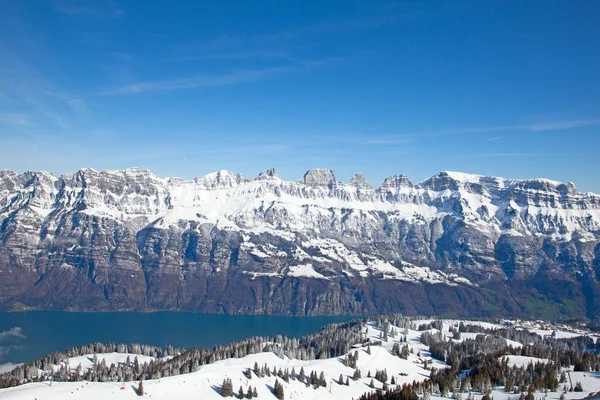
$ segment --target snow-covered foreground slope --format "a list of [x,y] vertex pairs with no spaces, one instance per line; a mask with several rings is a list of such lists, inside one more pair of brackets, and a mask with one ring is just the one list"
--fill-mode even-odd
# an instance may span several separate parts
[[[421,381],[429,377],[429,371],[422,368],[422,359],[429,359],[426,347],[419,342],[420,331],[409,331],[408,342],[415,352],[405,360],[393,355],[391,351],[393,344],[398,341],[391,338],[380,346],[371,346],[371,355],[367,354],[366,347],[354,350],[360,352],[356,367],[361,370],[362,378],[357,381],[352,380],[354,369],[344,366],[344,357],[307,361],[293,360],[286,357],[282,359],[274,353],[260,353],[237,359],[230,359],[203,366],[197,372],[155,380],[143,381],[146,397],[156,399],[188,399],[192,398],[221,399],[220,387],[225,377],[232,378],[235,394],[241,385],[247,391],[248,386],[257,387],[259,398],[275,398],[271,392],[276,379],[283,383],[286,399],[307,399],[316,398],[349,399],[370,391],[368,373],[374,376],[376,371],[386,369],[389,377],[394,376],[398,384],[409,383],[414,380]],[[28,384],[18,387],[0,390],[0,399],[63,399],[67,398],[92,400],[111,398],[138,398],[134,390],[138,382],[113,382],[109,383],[87,382],[46,382]],[[243,373],[248,368],[253,368],[255,361],[261,366],[266,363],[271,368],[294,369],[298,374],[303,367],[308,376],[311,371],[324,372],[327,380],[327,388],[322,387],[315,389],[295,380],[285,383],[281,378],[271,377],[258,378],[254,373],[252,379],[247,379]],[[91,368],[93,355],[69,358],[69,366],[73,371],[80,362],[84,368]],[[125,362],[128,354],[98,354],[99,361],[106,357],[107,364]],[[368,329],[368,337],[374,341],[379,340],[380,330],[371,325]],[[350,386],[337,384],[340,374],[349,379]],[[444,368],[445,364],[434,359],[431,365],[437,368]],[[383,385],[374,379],[376,389]],[[143,359],[138,356],[140,362],[149,361],[147,357]],[[130,359],[134,359],[135,355],[129,355]],[[421,357],[415,355],[420,351]]]
[[[390,326],[400,334],[394,338],[390,337],[379,345],[371,345],[369,355],[365,346],[352,349],[348,354],[359,353],[357,367],[361,372],[362,378],[353,381],[354,369],[344,365],[344,356],[326,359],[302,361],[279,356],[274,352],[253,354],[242,358],[225,359],[202,367],[196,372],[158,379],[144,381],[145,398],[162,399],[222,399],[220,392],[221,384],[226,377],[232,380],[234,394],[238,392],[240,385],[246,393],[249,386],[256,387],[259,398],[270,399],[275,398],[272,392],[276,379],[283,384],[286,399],[351,399],[374,390],[369,385],[377,370],[386,370],[389,378],[394,377],[396,386],[388,383],[389,389],[405,383],[420,382],[430,377],[431,370],[423,368],[423,361],[427,359],[430,368],[442,369],[447,367],[445,363],[431,358],[428,347],[419,341],[423,330],[403,329]],[[70,382],[46,381],[0,390],[0,399],[82,399],[89,400],[139,398],[135,392],[138,382]],[[260,366],[267,364],[270,368],[294,370],[298,374],[302,368],[308,376],[313,370],[318,374],[323,371],[328,385],[317,389],[293,379],[287,383],[275,376],[259,378],[254,372],[249,380],[244,373],[256,363]],[[478,334],[463,332],[461,338],[454,338],[449,330],[463,324],[479,326],[486,329],[501,329],[510,326],[535,332],[541,324],[518,321],[504,321],[501,325],[474,321],[441,320],[441,331],[434,328],[425,330],[431,333],[442,332],[447,341],[461,342]],[[573,384],[581,381],[584,391],[566,393],[566,399],[580,399],[591,393],[600,392],[600,375],[596,372],[574,372],[569,368]],[[68,362],[53,367],[54,372],[66,365],[74,372],[79,365],[83,371],[93,367],[93,354],[70,358]],[[99,361],[105,360],[107,365],[125,362],[128,356],[131,362],[137,355],[129,354],[109,353],[97,355]],[[563,329],[550,325],[543,325],[556,331],[555,336],[572,337],[589,335],[589,332],[567,327]],[[509,365],[526,366],[530,363],[545,362],[549,360],[523,356],[508,356]],[[373,342],[382,341],[382,330],[372,323],[367,326],[367,337]],[[395,343],[402,345],[408,344],[410,351],[407,360],[391,354]],[[499,387],[491,392],[495,399],[518,399],[520,395],[505,392]],[[536,398],[559,399],[561,391],[536,394]],[[340,374],[349,380],[349,386],[337,384]],[[430,324],[434,320],[415,320],[414,325]],[[149,362],[153,357],[138,356],[139,363]],[[482,393],[472,392],[471,397],[476,400],[482,397]],[[382,383],[374,379],[375,389],[382,388]],[[508,340],[510,346],[519,347],[521,343]],[[406,342],[399,339],[406,334]],[[444,399],[439,396],[432,396],[433,399]],[[541,337],[544,332],[537,332]]]

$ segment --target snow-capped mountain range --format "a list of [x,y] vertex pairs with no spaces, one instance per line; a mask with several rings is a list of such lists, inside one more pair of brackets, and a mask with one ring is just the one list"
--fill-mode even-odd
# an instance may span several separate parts
[[443,171],[417,185],[403,175],[389,176],[378,189],[368,184],[360,173],[344,184],[329,169],[311,169],[298,181],[284,181],[271,169],[252,180],[224,170],[191,180],[158,177],[149,171],[132,168],[118,171],[82,170],[58,177],[46,172],[0,172],[0,307],[5,308],[55,308],[89,310],[168,309],[237,313],[322,314],[389,312],[491,315],[496,314],[598,317],[600,258],[600,195],[579,192],[574,185],[543,179],[518,180]]

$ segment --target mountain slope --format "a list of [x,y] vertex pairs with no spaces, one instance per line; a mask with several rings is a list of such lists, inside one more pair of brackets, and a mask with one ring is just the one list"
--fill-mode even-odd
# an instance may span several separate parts
[[224,170],[191,180],[160,178],[145,170],[102,171],[83,169],[75,173],[57,177],[45,172],[17,174],[11,171],[0,171],[0,304],[3,309],[24,307],[90,310],[177,309],[222,313],[324,314],[394,312],[457,315],[489,315],[493,314],[598,317],[600,258],[600,195],[579,192],[573,185],[543,179],[513,180],[443,171],[416,186],[404,175],[391,176],[374,190],[359,173],[346,185],[329,170],[311,169],[299,182],[282,181],[272,169],[251,180]]

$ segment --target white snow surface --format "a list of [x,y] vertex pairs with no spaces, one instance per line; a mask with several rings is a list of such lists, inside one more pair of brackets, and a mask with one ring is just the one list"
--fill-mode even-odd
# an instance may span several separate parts
[[[390,350],[398,338],[390,337],[379,346],[371,346],[371,356],[362,348],[350,350],[359,352],[358,365],[363,377],[358,381],[351,380],[353,369],[345,366],[342,361],[344,357],[307,361],[279,357],[274,353],[259,353],[236,359],[229,359],[202,366],[197,372],[154,380],[144,381],[145,398],[174,400],[194,398],[211,399],[222,399],[218,391],[224,378],[229,376],[233,380],[234,394],[242,386],[246,392],[248,386],[257,387],[259,399],[275,399],[269,388],[274,386],[275,377],[258,378],[255,374],[249,381],[242,373],[256,362],[261,366],[266,363],[271,367],[294,369],[298,373],[303,366],[307,375],[312,371],[324,371],[327,381],[327,388],[313,389],[293,380],[288,383],[278,380],[284,385],[285,399],[351,399],[371,390],[368,385],[372,378],[367,378],[368,371],[373,376],[376,370],[386,369],[389,377],[394,376],[398,385],[426,379],[431,372],[422,368],[422,360],[432,360],[432,366],[438,369],[447,367],[443,362],[431,358],[428,347],[420,342],[421,331],[408,329],[407,342],[412,351],[407,361],[392,355]],[[30,399],[83,399],[87,400],[139,398],[134,391],[138,382],[51,382],[29,384],[0,390],[0,396],[3,400]],[[539,329],[538,335],[544,335],[549,330],[555,330],[558,336],[570,333],[579,335],[587,333],[564,326],[557,326],[527,321],[503,321],[499,324],[475,321],[442,319],[444,336],[453,337],[448,328],[458,327],[460,323],[482,326],[487,329],[496,329],[508,324],[525,330],[537,326],[551,329]],[[565,397],[570,400],[582,398],[591,393],[600,392],[600,372],[574,372],[570,372],[573,383],[582,382],[583,393],[568,392]],[[68,365],[73,372],[81,362],[82,369],[92,368],[93,354],[69,358]],[[103,357],[107,364],[124,362],[129,355],[131,363],[136,356],[132,354],[109,353],[97,355],[100,361]],[[510,365],[525,366],[531,362],[547,362],[548,360],[522,356],[507,356]],[[497,399],[517,400],[520,396],[504,392],[502,388],[496,388],[491,394]],[[373,324],[367,326],[368,337],[373,341],[381,340],[380,330]],[[349,378],[350,386],[337,385],[339,374]],[[548,392],[546,399],[559,399],[560,392]],[[432,322],[431,318],[413,321],[416,326]],[[151,357],[137,355],[139,363],[150,362]],[[463,332],[461,340],[478,335]],[[473,393],[473,398],[478,400],[482,398],[482,393]],[[544,393],[536,393],[536,398],[543,397]],[[396,327],[401,336],[405,330]],[[381,387],[381,383],[374,380],[376,387]],[[442,400],[438,395],[431,399]],[[60,367],[54,366],[53,371]]]
[[535,365],[535,364],[539,362],[544,363],[548,363],[549,361],[550,360],[540,358],[525,356],[518,356],[510,355],[504,357],[508,358],[508,365],[512,367],[513,366],[521,367],[526,366],[531,363]]
[[323,279],[330,279],[325,276],[317,272],[314,268],[312,264],[307,264],[303,265],[293,266],[288,269],[290,269],[289,276],[304,277]]
[[[131,168],[125,170],[98,172],[90,168],[58,177],[46,172],[19,174],[9,171],[0,171],[0,219],[18,209],[28,208],[33,214],[31,218],[51,218],[51,212],[59,209],[64,212],[75,210],[93,216],[113,219],[121,223],[133,222],[164,228],[177,225],[182,221],[209,223],[240,230],[267,229],[283,229],[294,232],[320,232],[325,217],[334,229],[353,234],[361,230],[376,231],[378,222],[373,213],[383,212],[388,214],[391,221],[403,220],[420,223],[449,214],[460,216],[468,223],[495,235],[505,231],[511,234],[548,235],[568,241],[574,232],[590,232],[600,229],[600,195],[577,192],[573,185],[544,179],[516,180],[454,172],[442,172],[418,185],[407,184],[383,185],[379,188],[342,183],[328,170],[310,170],[311,180],[287,181],[263,173],[258,179],[247,179],[238,174],[223,170],[190,180],[159,177],[146,170]],[[511,210],[517,210],[517,215],[511,214]]]
[[[368,385],[371,380],[367,375],[369,371],[373,377],[376,370],[387,369],[389,378],[393,375],[399,384],[421,381],[429,377],[429,371],[422,368],[421,359],[430,359],[427,347],[418,342],[421,332],[410,330],[408,336],[409,346],[413,348],[415,354],[410,354],[407,361],[392,355],[390,351],[396,339],[391,338],[381,346],[371,346],[371,355],[367,354],[366,349],[350,350],[359,352],[357,367],[361,370],[362,378],[356,382],[352,380],[353,370],[342,363],[343,357],[308,361],[293,360],[286,357],[282,359],[274,353],[262,353],[250,355],[243,358],[222,360],[202,367],[197,372],[155,380],[144,381],[145,398],[174,400],[194,398],[211,399],[223,399],[217,391],[226,376],[232,379],[235,394],[241,385],[246,392],[248,385],[258,388],[259,399],[275,399],[268,386],[273,387],[276,377],[260,378],[253,374],[253,379],[247,380],[243,373],[247,368],[252,368],[255,362],[262,366],[266,363],[271,367],[294,369],[298,373],[303,366],[308,375],[311,371],[324,372],[327,380],[327,388],[313,389],[293,380],[288,383],[278,379],[284,385],[285,399],[350,399],[372,390]],[[0,396],[3,400],[24,399],[81,399],[90,400],[139,398],[134,390],[138,382],[107,382],[103,383],[85,382],[53,382],[51,386],[49,382],[43,383],[31,383],[21,386],[0,390]],[[69,366],[74,370],[81,361],[83,367],[90,367],[93,354],[69,359]],[[106,356],[107,364],[126,361],[127,354],[112,353],[107,355],[99,355],[99,359]],[[379,340],[379,331],[374,325],[368,325],[368,335],[373,340]],[[340,374],[350,378],[350,386],[337,385],[337,380]],[[432,360],[434,368],[444,368],[445,364],[437,360]],[[376,388],[381,388],[381,383],[375,380]],[[421,358],[416,355],[421,350]],[[132,362],[135,356],[129,355]],[[403,377],[400,373],[408,374]]]

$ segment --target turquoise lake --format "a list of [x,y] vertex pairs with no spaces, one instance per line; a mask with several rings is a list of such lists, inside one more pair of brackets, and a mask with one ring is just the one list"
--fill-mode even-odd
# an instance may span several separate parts
[[219,344],[225,344],[251,336],[272,336],[280,334],[291,337],[298,337],[315,332],[324,325],[349,320],[355,318],[342,316],[330,317],[302,317],[215,315],[181,312],[161,312],[147,313],[125,312],[88,313],[53,311],[31,311],[27,312],[0,313],[0,363],[18,363],[32,360],[48,353],[94,342],[135,343],[188,348],[192,347],[209,348]]

